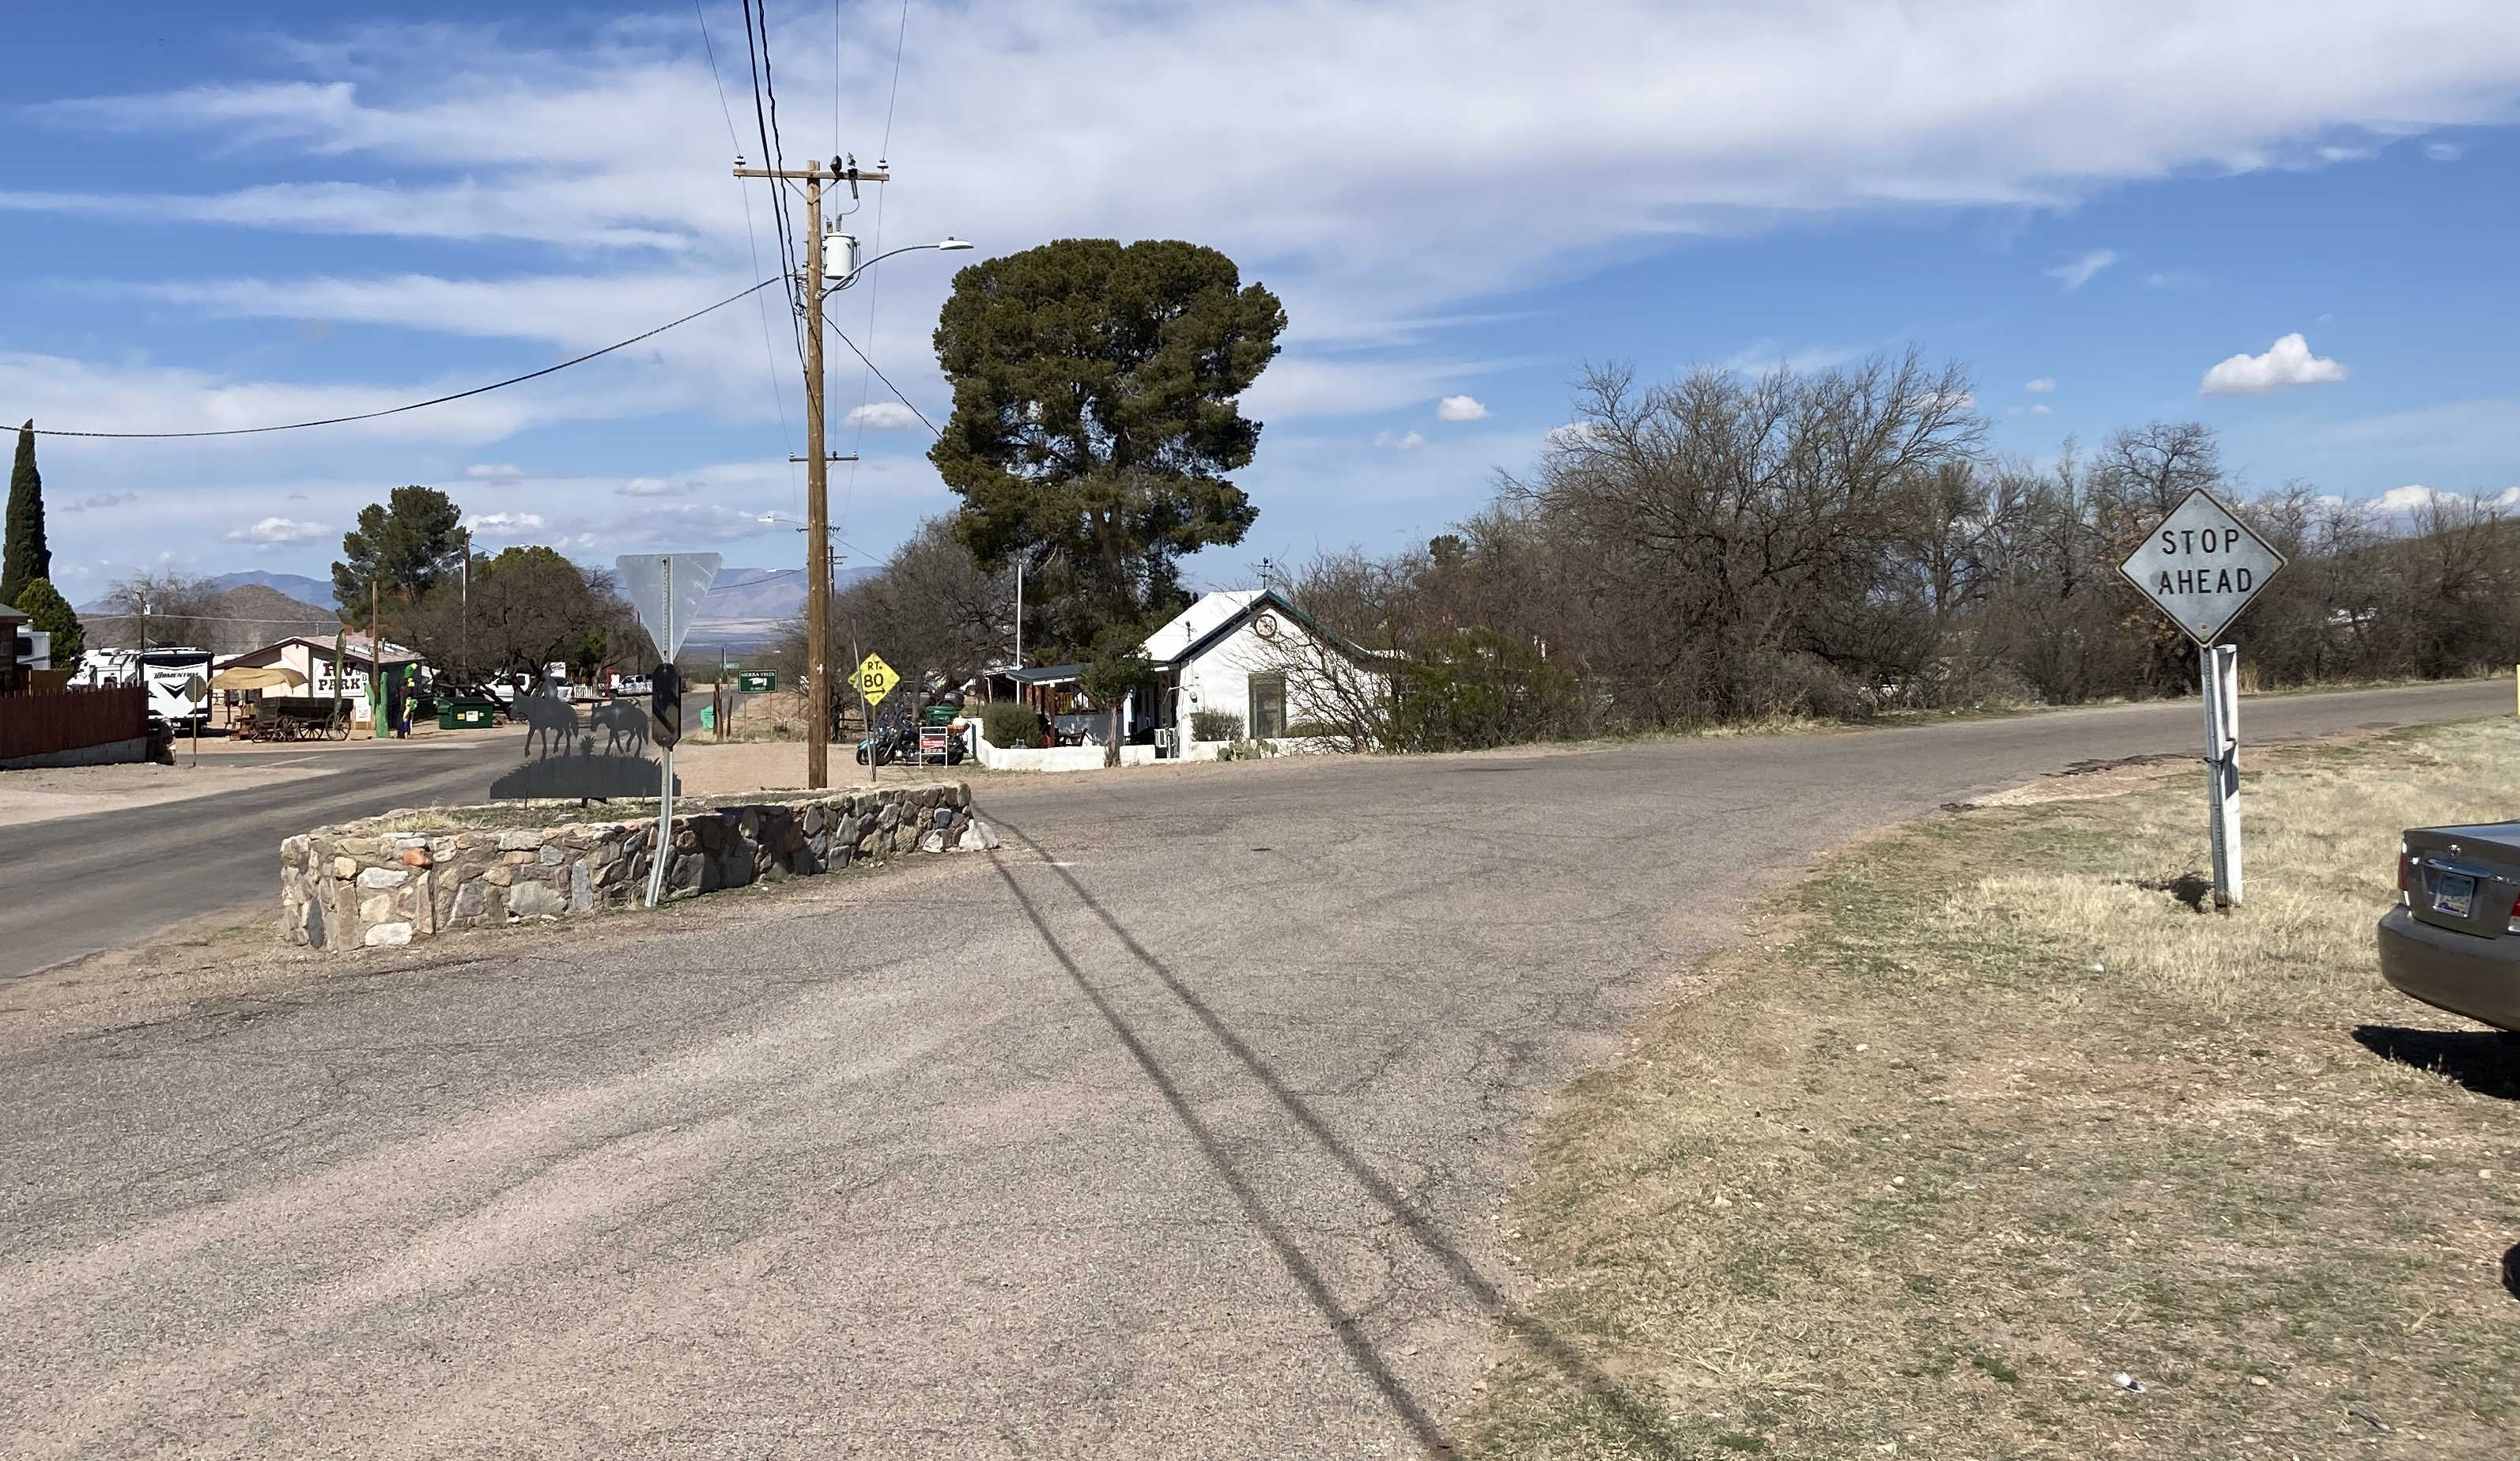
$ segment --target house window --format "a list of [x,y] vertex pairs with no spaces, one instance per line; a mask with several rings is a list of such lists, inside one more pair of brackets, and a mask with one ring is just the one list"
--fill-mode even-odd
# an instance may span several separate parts
[[1283,675],[1254,676],[1249,678],[1247,724],[1252,737],[1261,739],[1282,737],[1285,733],[1285,687]]

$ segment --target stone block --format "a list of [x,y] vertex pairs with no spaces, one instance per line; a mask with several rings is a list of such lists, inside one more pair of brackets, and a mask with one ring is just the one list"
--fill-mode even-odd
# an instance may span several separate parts
[[358,907],[359,917],[363,923],[377,923],[393,919],[395,911],[395,895],[389,892],[379,892],[371,895],[361,900]]
[[954,812],[952,808],[939,806],[928,813],[930,828],[941,832],[953,825]]
[[930,829],[921,836],[918,843],[918,851],[924,853],[940,853],[944,851],[946,844],[944,831],[940,829]]
[[402,852],[400,861],[406,867],[417,868],[427,868],[433,865],[433,860],[429,852],[425,848],[407,848]]
[[352,879],[358,875],[359,869],[357,863],[353,859],[343,856],[338,856],[333,859],[332,867],[335,876],[343,879]]
[[363,937],[363,944],[367,947],[395,947],[409,945],[412,937],[412,925],[408,922],[387,922],[369,927]]
[[515,875],[514,867],[502,863],[488,867],[482,874],[482,880],[495,887],[507,887],[513,882]]
[[594,905],[594,880],[590,863],[583,859],[570,865],[569,905],[572,911],[590,910]]
[[491,885],[479,879],[464,881],[456,890],[448,914],[448,922],[455,924],[467,924],[479,921],[488,910]]
[[364,889],[380,889],[397,887],[408,881],[410,875],[409,870],[398,866],[392,867],[367,867],[359,873],[357,880],[359,886]]
[[544,866],[559,866],[565,859],[565,850],[560,845],[548,842],[537,851],[537,862]]
[[507,902],[508,911],[515,917],[560,916],[567,910],[567,903],[556,888],[544,882],[524,882],[514,885],[509,892]]
[[958,845],[963,851],[995,850],[999,845],[999,841],[993,832],[980,820],[972,819],[963,831]]
[[536,829],[501,831],[498,836],[497,847],[501,852],[533,852],[540,848],[546,836],[544,831]]

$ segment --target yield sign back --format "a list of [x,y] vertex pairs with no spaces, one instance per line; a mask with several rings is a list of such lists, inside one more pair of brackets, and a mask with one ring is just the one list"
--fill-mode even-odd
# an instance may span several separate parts
[[2201,645],[2212,645],[2285,562],[2285,558],[2209,493],[2199,489],[2183,500],[2120,566],[2125,577]]
[[722,554],[714,553],[621,555],[615,559],[625,595],[664,659],[673,659],[690,632],[698,607],[721,566]]

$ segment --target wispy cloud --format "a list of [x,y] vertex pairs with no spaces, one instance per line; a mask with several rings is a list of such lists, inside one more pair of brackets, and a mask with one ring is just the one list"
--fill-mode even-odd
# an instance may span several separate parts
[[2439,162],[2457,161],[2463,155],[2462,147],[2453,143],[2437,141],[2426,143],[2421,150],[2427,159]]
[[2045,272],[2049,277],[2059,280],[2068,291],[2078,290],[2098,274],[2116,263],[2119,256],[2113,249],[2101,248],[2088,251]]
[[1438,403],[1436,414],[1440,421],[1454,423],[1474,421],[1487,419],[1490,415],[1489,408],[1475,398],[1465,394],[1444,396]]
[[1403,451],[1413,451],[1424,447],[1426,439],[1421,432],[1411,430],[1397,435],[1385,429],[1373,438],[1373,445]]
[[2035,394],[2042,394],[2053,392],[2056,384],[2054,378],[2043,376],[2026,381],[2025,390]]
[[230,531],[225,535],[226,541],[270,546],[293,544],[331,537],[332,529],[317,523],[293,520],[284,516],[275,515],[262,518],[247,526]]

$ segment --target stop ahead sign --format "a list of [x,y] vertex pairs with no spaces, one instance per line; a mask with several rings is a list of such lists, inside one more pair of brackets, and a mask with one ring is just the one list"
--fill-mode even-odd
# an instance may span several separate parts
[[2121,565],[2120,572],[2200,645],[2211,646],[2285,563],[2284,557],[2210,493],[2200,489],[2190,493]]

